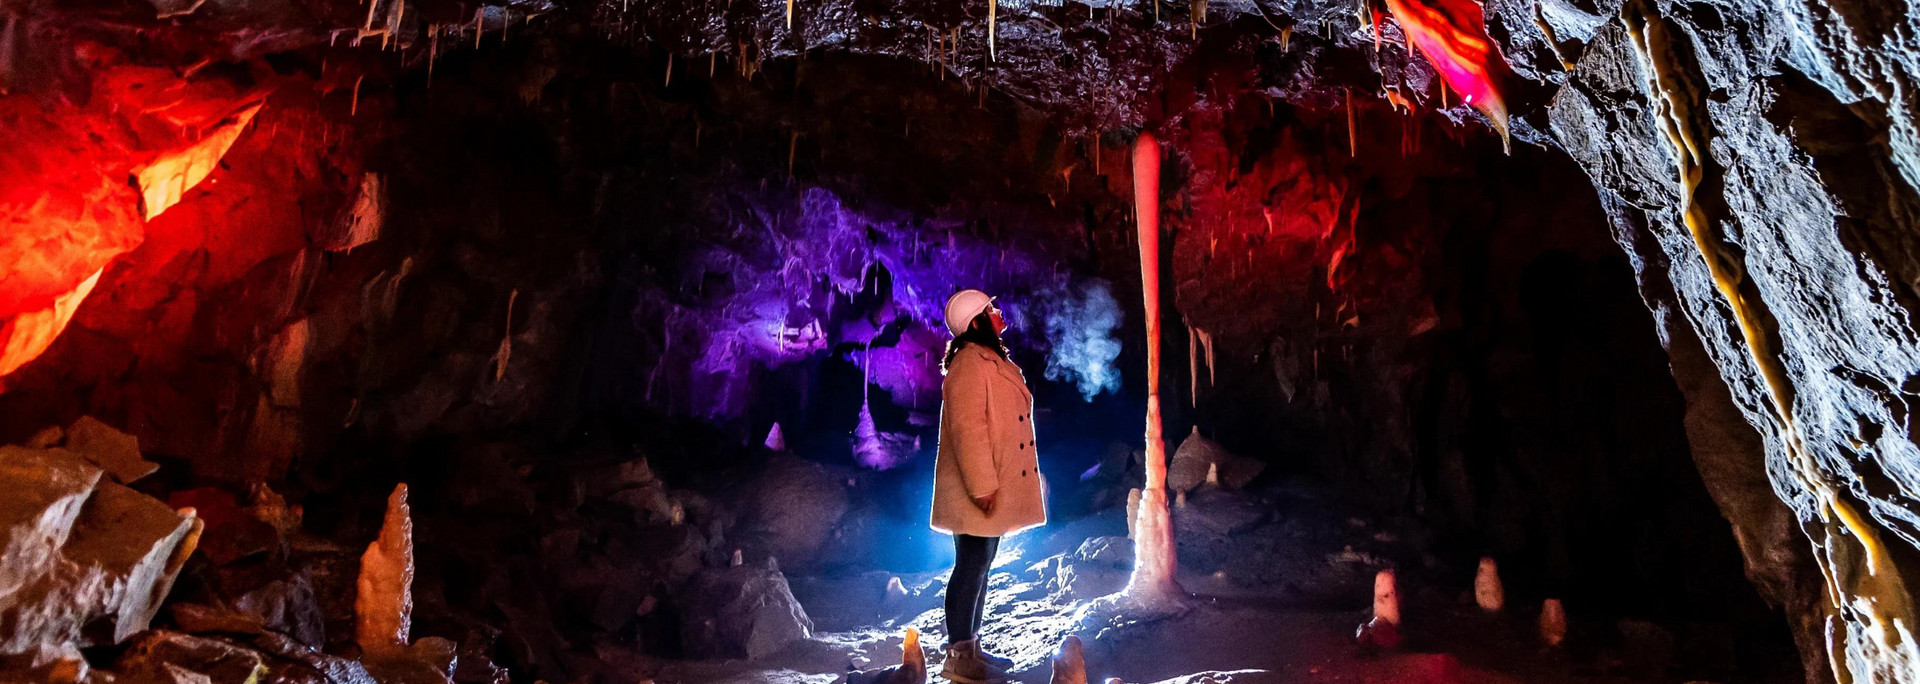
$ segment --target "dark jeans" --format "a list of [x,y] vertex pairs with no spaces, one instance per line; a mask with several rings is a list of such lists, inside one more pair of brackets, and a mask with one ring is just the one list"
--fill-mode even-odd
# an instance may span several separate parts
[[988,575],[1001,538],[955,534],[956,564],[949,578],[945,602],[945,620],[950,643],[962,642],[976,637],[984,613]]

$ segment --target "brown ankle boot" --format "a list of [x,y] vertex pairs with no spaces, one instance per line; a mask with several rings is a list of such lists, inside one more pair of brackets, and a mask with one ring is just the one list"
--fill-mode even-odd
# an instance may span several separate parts
[[940,676],[958,684],[999,684],[1005,681],[1004,673],[994,671],[981,656],[977,639],[969,640],[949,644],[946,650],[946,656]]

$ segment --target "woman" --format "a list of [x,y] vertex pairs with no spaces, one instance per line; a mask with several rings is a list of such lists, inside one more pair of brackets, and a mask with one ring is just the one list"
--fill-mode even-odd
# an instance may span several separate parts
[[931,525],[954,536],[956,563],[948,584],[944,611],[949,641],[942,677],[966,684],[1003,680],[1011,661],[983,652],[976,638],[984,611],[987,577],[1001,537],[1046,522],[1042,481],[1037,468],[1031,397],[1020,369],[1009,360],[999,335],[1008,327],[990,296],[977,290],[964,290],[950,297],[945,308],[945,322],[952,335],[943,363],[943,401]]

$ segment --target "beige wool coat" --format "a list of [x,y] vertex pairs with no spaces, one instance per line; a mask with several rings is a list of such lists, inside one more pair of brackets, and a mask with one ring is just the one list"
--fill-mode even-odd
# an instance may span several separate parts
[[[997,538],[1047,522],[1044,485],[1039,472],[1032,412],[1033,400],[1019,367],[980,345],[969,345],[960,350],[950,365],[942,389],[943,398],[931,520],[932,527],[950,533]],[[996,497],[994,512],[986,514],[972,500],[990,494]]]

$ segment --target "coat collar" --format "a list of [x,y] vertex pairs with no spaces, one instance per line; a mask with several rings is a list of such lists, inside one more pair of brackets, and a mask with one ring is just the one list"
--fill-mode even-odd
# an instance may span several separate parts
[[1023,373],[1017,365],[993,352],[983,348],[976,348],[972,351],[980,356],[987,362],[993,365],[1000,375],[1017,386],[1028,401],[1032,401],[1031,391],[1027,386]]

